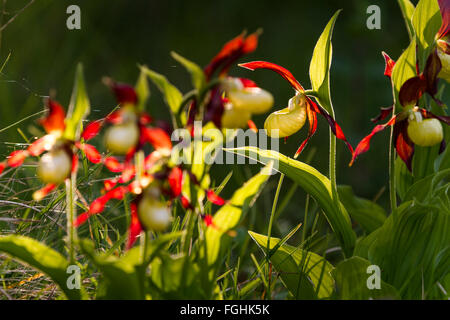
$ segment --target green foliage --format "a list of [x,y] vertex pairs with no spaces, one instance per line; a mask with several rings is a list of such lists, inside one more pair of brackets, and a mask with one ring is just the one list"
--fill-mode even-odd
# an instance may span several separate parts
[[186,68],[186,69],[191,75],[193,87],[199,92],[201,92],[204,87],[206,84],[206,80],[205,75],[201,67],[200,67],[195,63],[183,57],[175,52],[171,52],[172,57],[182,65]]
[[343,250],[346,255],[351,256],[355,243],[356,237],[351,225],[350,217],[342,204],[338,207],[336,207],[332,197],[331,184],[330,180],[314,168],[306,164],[287,157],[275,151],[259,149],[255,147],[241,147],[243,148],[226,149],[228,150],[266,164],[271,161],[278,164],[278,170],[290,178],[294,181],[315,199],[323,211]]
[[412,17],[414,13],[415,9],[415,7],[411,2],[410,0],[398,0],[398,2],[402,12],[408,32],[410,39],[412,39],[415,35],[414,29],[412,23]]
[[399,297],[395,289],[390,285],[380,280],[380,288],[369,289],[367,282],[371,273],[367,273],[368,267],[372,264],[368,261],[359,257],[352,257],[339,263],[332,272],[334,278],[336,282],[337,292],[340,299],[347,300],[362,300],[385,299],[398,299]]
[[82,130],[82,122],[85,117],[89,114],[90,110],[90,104],[86,89],[83,73],[83,68],[80,63],[77,67],[74,86],[70,103],[66,119],[66,126],[64,134],[64,138],[71,140],[78,140],[80,134]]
[[351,187],[352,186],[338,186],[339,197],[341,201],[345,207],[352,218],[354,220],[368,233],[370,233],[380,227],[384,222],[386,218],[386,213],[384,209],[376,203],[372,201],[355,196]]
[[8,254],[22,262],[47,274],[60,288],[69,299],[81,299],[85,297],[83,291],[75,289],[69,289],[67,285],[67,280],[68,276],[67,269],[69,265],[68,260],[56,251],[38,241],[28,237],[16,235],[10,235],[6,236],[0,236],[0,251]]
[[[332,295],[334,288],[334,280],[331,275],[333,267],[327,260],[317,254],[300,249],[283,243],[275,252],[271,252],[269,259],[280,274],[283,283],[295,299],[324,299],[328,298]],[[266,253],[266,246],[268,242],[268,237],[254,232],[249,232],[250,235],[264,253]],[[281,239],[270,237],[269,248],[273,249],[280,243]]]
[[150,96],[150,92],[147,80],[147,76],[144,68],[141,68],[139,77],[135,86],[135,90],[138,98],[138,103],[136,107],[141,112],[145,110],[145,106],[147,101]]

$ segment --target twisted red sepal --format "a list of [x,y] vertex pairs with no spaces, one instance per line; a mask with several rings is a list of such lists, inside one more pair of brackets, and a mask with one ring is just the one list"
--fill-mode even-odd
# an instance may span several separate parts
[[96,120],[88,124],[83,131],[83,132],[81,135],[82,138],[86,141],[87,141],[95,137],[99,132],[104,122],[103,120]]
[[315,133],[317,128],[317,119],[316,112],[312,110],[310,105],[308,102],[306,112],[307,110],[307,115],[309,124],[309,128],[308,135],[306,138],[302,143],[296,152],[293,158],[297,158],[306,146],[310,139]]
[[10,167],[18,167],[22,165],[24,161],[28,156],[29,154],[27,150],[17,150],[12,152],[7,160],[7,165]]
[[381,108],[380,109],[380,114],[376,117],[371,119],[372,122],[375,123],[376,123],[385,119],[392,113],[394,106],[389,106],[391,107]]
[[382,54],[385,60],[385,68],[384,75],[385,75],[390,78],[391,78],[393,69],[395,65],[395,61],[389,57],[389,55],[383,51]]
[[226,43],[219,52],[204,69],[205,75],[209,80],[215,71],[219,70],[220,74],[223,75],[227,73],[232,63],[244,55],[248,54],[254,51],[258,44],[258,32],[256,32],[245,37],[245,33],[243,33]]
[[450,30],[450,2],[447,0],[438,0],[442,17],[442,24],[438,32],[437,37],[439,39],[443,38],[443,37],[447,36]]
[[210,202],[217,205],[221,206],[225,204],[226,202],[225,200],[216,194],[213,190],[210,189],[206,191],[207,197]]
[[102,157],[98,150],[92,145],[84,143],[76,142],[75,144],[78,149],[82,150],[85,154],[87,159],[91,162],[95,164],[102,162]]
[[65,112],[62,106],[58,102],[48,99],[47,101],[48,115],[44,118],[40,120],[40,123],[44,128],[47,133],[58,131],[63,132],[65,128]]
[[33,199],[37,201],[39,201],[43,199],[45,197],[52,191],[56,188],[57,185],[53,184],[47,184],[42,188],[38,190],[33,193]]
[[130,225],[128,231],[128,239],[126,247],[128,251],[133,245],[136,241],[143,229],[139,220],[138,213],[137,204],[134,202],[130,203],[131,219]]
[[276,64],[264,61],[252,61],[254,62],[242,63],[244,64],[239,64],[239,66],[250,70],[253,71],[260,68],[267,69],[274,71],[279,74],[286,80],[288,81],[295,90],[302,92],[304,92],[304,88],[302,86],[295,78],[290,71]]

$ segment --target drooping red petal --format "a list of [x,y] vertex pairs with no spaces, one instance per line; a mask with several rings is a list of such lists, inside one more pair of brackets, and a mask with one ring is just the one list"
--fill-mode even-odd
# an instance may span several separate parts
[[395,61],[390,58],[388,54],[383,51],[382,54],[385,60],[385,68],[384,75],[390,78],[391,78],[393,69],[395,65]]
[[308,97],[307,96],[307,100],[313,111],[316,110],[326,119],[334,135],[339,139],[343,141],[344,141],[352,155],[354,151],[352,146],[351,145],[347,140],[341,128],[335,120],[329,115],[327,111]]
[[385,119],[391,114],[392,114],[393,106],[389,107],[383,108],[380,108],[380,114],[376,117],[371,119],[372,122],[375,123],[376,123]]
[[43,153],[46,149],[45,148],[47,142],[46,141],[46,136],[43,137],[35,141],[29,146],[27,150],[31,156],[38,156]]
[[208,200],[214,204],[221,206],[225,204],[225,200],[216,194],[215,193],[213,190],[210,189],[206,191],[206,193]]
[[81,135],[82,138],[86,141],[87,141],[95,137],[99,132],[104,122],[103,120],[95,120],[87,125],[83,131]]
[[307,108],[307,113],[309,124],[309,129],[307,138],[304,140],[296,152],[293,159],[297,158],[306,146],[310,138],[315,134],[317,127],[317,118],[316,114],[317,113],[312,110],[310,105],[308,103]]
[[290,71],[276,64],[264,61],[252,61],[254,62],[242,63],[244,64],[239,64],[239,66],[250,70],[253,71],[260,68],[267,69],[274,71],[281,75],[284,79],[288,81],[295,90],[302,92],[304,91],[304,89],[301,84],[297,81]]
[[170,138],[166,131],[160,128],[145,128],[145,135],[146,141],[150,143],[156,150],[163,149],[171,150],[172,148],[172,143]]
[[247,126],[248,124],[249,129],[256,133],[258,132],[258,129],[255,123],[254,123],[251,119],[247,121]]
[[102,157],[98,150],[92,145],[84,143],[81,143],[77,142],[76,145],[76,147],[83,151],[85,154],[88,160],[93,163],[96,164],[100,163],[102,161]]
[[55,184],[48,184],[42,188],[41,189],[34,192],[32,196],[34,200],[39,201],[43,199],[45,197],[53,190],[57,187],[56,186]]
[[370,141],[373,136],[379,132],[385,129],[386,127],[394,125],[396,120],[396,116],[393,116],[387,123],[380,125],[376,125],[370,134],[362,139],[358,145],[353,153],[352,159],[350,163],[349,162],[349,166],[351,166],[359,155],[363,153],[368,151],[370,147]]
[[182,169],[178,167],[175,167],[171,169],[171,171],[168,176],[168,182],[170,186],[171,192],[171,196],[173,197],[177,197],[181,195],[183,182],[183,173]]
[[450,31],[450,2],[447,0],[438,0],[442,17],[442,24],[438,32],[437,37],[440,39],[446,36],[447,36]]
[[112,157],[106,157],[103,161],[104,164],[107,169],[115,173],[123,171],[124,167],[116,158]]
[[137,206],[134,202],[130,204],[131,218],[131,220],[130,225],[128,231],[128,239],[126,247],[128,251],[133,245],[136,241],[143,229],[139,220]]
[[412,159],[414,152],[414,145],[409,138],[407,132],[408,120],[406,119],[396,123],[394,126],[394,141],[396,150],[399,157],[403,160],[407,167],[409,171],[412,171]]
[[44,118],[40,120],[40,124],[43,126],[47,133],[56,132],[63,132],[65,128],[65,112],[63,108],[60,104],[55,101],[48,99],[47,101],[48,115]]
[[138,98],[135,89],[131,86],[127,84],[119,83],[113,83],[112,85],[112,89],[116,97],[117,102],[121,104],[129,104],[136,105]]
[[26,158],[27,157],[29,156],[29,152],[26,150],[16,150],[11,153],[7,160],[7,165],[10,167],[17,167],[21,166]]

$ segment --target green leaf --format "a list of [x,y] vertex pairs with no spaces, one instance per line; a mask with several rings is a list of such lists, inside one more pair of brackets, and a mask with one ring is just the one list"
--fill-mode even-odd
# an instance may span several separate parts
[[437,195],[436,192],[436,188],[441,181],[450,176],[450,169],[448,169],[429,175],[422,179],[414,183],[408,190],[404,198],[404,201],[415,200],[421,202],[426,202],[432,204],[432,203]]
[[418,47],[418,54],[420,70],[423,70],[427,58],[434,46],[435,37],[442,23],[442,18],[440,12],[439,5],[437,0],[420,0],[415,10],[412,18],[412,22],[416,35]]
[[415,8],[415,7],[411,2],[410,0],[398,0],[399,5],[403,15],[408,32],[410,40],[412,40],[414,36],[414,31],[412,23],[412,18]]
[[414,179],[407,167],[400,157],[397,157],[395,161],[395,176],[396,190],[399,197],[403,200],[405,196],[407,191],[413,183]]
[[344,206],[341,204],[340,208],[336,207],[332,197],[331,184],[329,179],[314,168],[302,162],[289,158],[278,152],[270,150],[263,150],[256,147],[240,147],[242,148],[224,149],[227,151],[234,152],[258,161],[264,164],[274,160],[274,168],[276,168],[294,181],[315,199],[322,209],[344,252],[346,256],[351,256],[352,254],[356,239],[356,235],[352,229],[350,218]]
[[356,222],[360,224],[363,229],[368,233],[370,233],[380,227],[384,222],[386,218],[386,213],[384,209],[376,203],[372,201],[355,196],[351,186],[338,186],[338,191],[340,200],[344,205],[350,215]]
[[416,76],[416,40],[414,39],[407,48],[402,54],[399,58],[394,67],[392,72],[393,94],[395,101],[395,108],[397,112],[403,109],[403,105],[402,107],[399,100],[399,94],[401,87],[407,80]]
[[85,84],[83,73],[83,68],[81,64],[78,64],[75,79],[75,83],[73,89],[70,103],[66,118],[66,126],[64,134],[64,138],[71,140],[78,140],[80,134],[82,130],[82,122],[86,116],[90,113],[90,104],[86,89]]
[[334,26],[337,18],[341,10],[338,10],[329,21],[316,44],[314,49],[309,71],[312,89],[317,92],[319,103],[331,114],[333,114],[331,103],[329,77],[330,79],[330,70],[332,58],[332,48],[331,39]]
[[399,296],[395,288],[384,282],[380,278],[380,288],[369,289],[368,284],[368,278],[373,275],[373,271],[368,273],[367,271],[371,263],[363,258],[357,257],[352,257],[339,263],[333,271],[332,273],[335,279],[339,298],[345,300],[358,300],[381,299],[398,299]]
[[166,102],[173,114],[176,114],[178,111],[183,98],[181,92],[173,85],[168,81],[166,77],[156,72],[151,70],[144,66],[140,68],[150,79],[158,88],[164,96]]
[[4,252],[26,264],[41,271],[49,276],[60,288],[69,299],[75,299],[77,300],[85,298],[84,294],[81,290],[73,289],[69,289],[67,286],[67,281],[70,274],[67,273],[67,269],[69,265],[68,260],[59,253],[51,248],[31,238],[17,235],[9,235],[7,236],[0,236],[0,251]]
[[[317,254],[310,252],[286,244],[282,244],[270,257],[270,260],[279,273],[283,283],[293,296],[297,299],[307,299],[316,298],[323,299],[328,298],[332,295],[334,288],[334,281],[331,275],[333,267],[326,259]],[[258,245],[265,254],[269,237],[249,231],[250,236]],[[270,249],[274,248],[282,240],[270,237]]]
[[201,92],[206,83],[206,80],[205,75],[202,68],[195,63],[183,57],[175,52],[172,51],[171,54],[174,59],[184,66],[191,75],[193,87],[199,91],[197,92]]
[[448,273],[448,258],[440,256],[450,248],[450,210],[447,204],[434,199],[433,204],[425,205],[410,201],[403,204],[397,209],[395,221],[393,215],[389,216],[384,225],[376,231],[377,235],[368,251],[368,258],[370,262],[381,267],[383,280],[397,288],[403,299],[421,299],[427,296],[441,279],[446,275],[442,268]]
[[253,204],[262,189],[269,178],[272,170],[272,164],[268,163],[260,172],[245,183],[242,187],[235,191],[232,197],[227,204],[220,208],[213,218],[213,222],[217,229],[211,226],[207,229],[205,238],[206,242],[207,257],[208,265],[214,265],[217,261],[222,242],[222,237],[224,237],[226,232],[236,227],[243,216]]
[[135,90],[138,98],[138,103],[137,107],[138,111],[144,111],[146,103],[150,95],[150,92],[147,80],[147,76],[141,67],[140,75],[135,86]]

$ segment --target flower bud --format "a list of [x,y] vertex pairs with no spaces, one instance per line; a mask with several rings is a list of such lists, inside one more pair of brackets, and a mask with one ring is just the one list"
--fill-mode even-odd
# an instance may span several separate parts
[[409,137],[414,144],[425,147],[432,146],[440,143],[443,139],[443,129],[441,124],[439,120],[433,118],[431,119],[422,119],[420,113],[416,112],[410,118],[408,123],[407,132]]
[[144,196],[140,201],[138,207],[138,213],[139,219],[141,223],[146,230],[160,231],[164,231],[169,225],[171,221],[171,212],[165,203],[148,196]]
[[57,184],[62,183],[65,179],[69,177],[71,171],[72,165],[71,157],[69,155],[64,149],[59,149],[45,153],[40,159],[37,169],[37,174],[40,179],[45,183],[52,183]]
[[105,135],[105,141],[107,149],[112,153],[121,155],[125,154],[138,143],[139,135],[139,129],[135,122],[128,122],[111,126],[107,131]]
[[222,127],[231,129],[242,128],[246,127],[248,122],[251,118],[251,112],[244,110],[239,110],[233,107],[235,106],[227,102],[224,107],[224,111],[221,119]]
[[276,138],[281,138],[289,136],[297,132],[302,128],[306,121],[306,98],[301,94],[290,99],[288,107],[278,111],[271,113],[267,118],[265,122],[264,127],[267,132],[268,136]]

